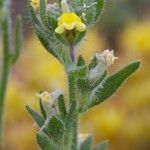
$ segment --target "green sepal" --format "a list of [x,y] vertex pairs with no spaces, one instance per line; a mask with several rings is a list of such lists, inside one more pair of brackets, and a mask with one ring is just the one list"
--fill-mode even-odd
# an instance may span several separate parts
[[97,65],[98,64],[96,56],[95,58],[94,56],[89,65],[89,70],[94,69]]
[[77,62],[77,66],[84,66],[86,64],[84,58],[80,55]]
[[46,134],[42,131],[41,131],[37,133],[37,141],[39,145],[42,150],[58,150],[58,146],[57,148],[56,144],[54,144]]
[[36,122],[40,128],[41,127],[44,125],[45,119],[38,113],[28,106],[26,106],[26,108],[30,114]]
[[45,110],[41,99],[39,99],[40,110],[41,110],[42,115],[44,118],[45,120],[47,117],[47,115]]
[[58,99],[58,104],[59,110],[63,116],[66,116],[67,114],[66,106],[65,105],[64,96],[62,95],[60,95]]
[[79,44],[77,43],[81,42],[81,40],[85,37],[86,33],[86,31],[82,32],[79,32],[76,36],[76,38],[74,42],[74,45]]
[[91,149],[92,141],[93,140],[92,136],[88,136],[81,144],[80,146],[80,150],[90,150]]
[[108,140],[102,142],[101,142],[92,150],[107,150],[108,148]]
[[61,118],[56,118],[54,115],[50,120],[47,126],[46,132],[50,138],[51,138],[56,141],[59,140],[61,140],[59,139],[63,136],[64,130],[64,123]]
[[89,108],[94,106],[102,102],[111,96],[121,85],[129,76],[137,70],[140,64],[140,61],[135,61],[125,67],[115,74],[108,77],[97,87],[94,90],[92,94],[91,101],[90,105],[89,103]]

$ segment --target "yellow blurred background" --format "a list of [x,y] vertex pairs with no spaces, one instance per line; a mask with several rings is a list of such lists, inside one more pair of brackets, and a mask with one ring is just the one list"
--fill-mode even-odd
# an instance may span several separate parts
[[[87,63],[94,54],[108,48],[115,50],[116,55],[120,58],[112,68],[111,71],[115,71],[128,63],[134,59],[140,59],[142,62],[140,69],[130,78],[126,82],[113,97],[106,101],[102,104],[93,108],[80,117],[80,133],[91,133],[95,136],[94,143],[107,139],[109,140],[109,150],[150,150],[150,0],[110,0],[100,22],[92,28],[78,49],[77,54],[82,54]],[[4,150],[35,150],[39,149],[36,140],[35,136],[37,129],[31,117],[26,110],[24,106],[29,105],[38,110],[38,101],[34,93],[44,90],[52,91],[56,89],[61,88],[65,93],[67,89],[66,84],[66,78],[63,66],[43,48],[35,35],[32,31],[31,26],[29,22],[26,5],[27,2],[23,0],[13,0],[12,5],[12,17],[15,17],[19,13],[23,13],[24,25],[24,46],[20,57],[17,63],[13,67],[10,74],[7,95],[5,115],[5,139],[4,143],[5,147]]]

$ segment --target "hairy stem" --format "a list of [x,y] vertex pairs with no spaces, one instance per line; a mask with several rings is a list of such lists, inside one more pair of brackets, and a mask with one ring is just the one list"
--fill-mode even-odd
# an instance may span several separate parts
[[10,65],[9,64],[9,34],[8,19],[7,15],[6,14],[3,18],[2,24],[3,38],[3,62],[2,75],[0,87],[0,148],[2,147],[2,143],[3,131],[3,120],[4,104],[5,96],[7,85],[8,76],[9,72]]
[[75,62],[75,51],[74,46],[71,46],[70,49],[70,55],[73,62]]
[[69,97],[70,103],[69,101],[70,105],[69,103],[70,106],[69,111],[68,122],[67,129],[68,127],[67,135],[70,136],[71,140],[69,141],[72,143],[69,143],[70,147],[69,150],[77,150],[78,146],[78,135],[77,137],[78,133],[78,114],[76,95],[76,78],[74,74],[73,73],[69,73],[68,75],[68,79],[69,93]]

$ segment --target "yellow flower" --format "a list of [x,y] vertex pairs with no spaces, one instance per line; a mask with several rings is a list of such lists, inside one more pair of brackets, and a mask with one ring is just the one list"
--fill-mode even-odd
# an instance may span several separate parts
[[38,0],[31,0],[30,4],[34,9],[35,11],[40,5],[40,1]]
[[77,14],[73,12],[69,12],[67,13],[63,13],[58,19],[58,26],[55,30],[56,33],[61,34],[66,30],[71,30],[76,29],[80,32],[81,32],[85,31],[86,27],[86,25],[81,21],[80,17],[76,15]]

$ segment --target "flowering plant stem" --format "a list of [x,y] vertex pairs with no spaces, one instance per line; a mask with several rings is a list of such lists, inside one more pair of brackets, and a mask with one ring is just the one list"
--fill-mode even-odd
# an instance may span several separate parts
[[21,24],[20,17],[17,18],[15,30],[15,47],[13,51],[11,51],[12,47],[11,35],[10,30],[11,32],[10,15],[9,9],[10,3],[10,1],[8,0],[4,0],[6,1],[1,1],[0,6],[1,4],[0,9],[1,16],[0,22],[0,26],[2,29],[3,48],[3,52],[2,71],[0,83],[0,150],[2,147],[3,129],[3,120],[5,104],[5,98],[7,87],[8,77],[10,70],[11,66],[15,63],[18,58],[20,52],[22,39],[21,36]]
[[26,107],[28,111],[39,126],[39,130],[37,133],[37,142],[42,150],[107,150],[108,141],[99,142],[94,148],[92,144],[93,137],[89,134],[83,134],[87,137],[81,138],[84,135],[78,133],[78,122],[80,114],[81,114],[93,107],[103,102],[115,93],[124,81],[133,73],[137,70],[140,64],[140,61],[134,61],[117,72],[111,75],[107,75],[107,69],[119,58],[114,56],[114,51],[105,50],[104,52],[95,54],[90,63],[86,63],[82,56],[76,57],[76,51],[77,45],[81,42],[89,28],[99,19],[104,9],[106,1],[104,0],[96,0],[92,1],[86,0],[79,1],[75,0],[59,0],[58,3],[48,5],[46,0],[31,0],[29,7],[30,16],[35,32],[45,49],[59,60],[64,67],[68,81],[68,93],[64,94],[63,90],[58,89],[52,92],[43,91],[37,94],[40,104],[41,114],[37,112],[28,106]]

